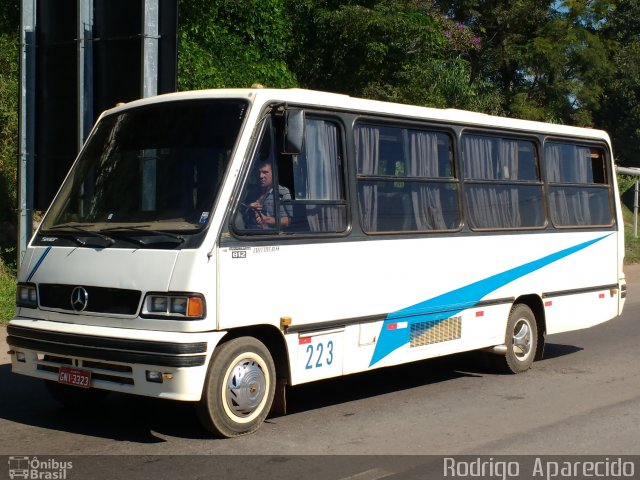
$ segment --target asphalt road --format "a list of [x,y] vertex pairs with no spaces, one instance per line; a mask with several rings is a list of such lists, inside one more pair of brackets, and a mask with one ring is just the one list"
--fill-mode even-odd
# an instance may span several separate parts
[[[226,472],[261,472],[268,478],[268,470],[282,464],[304,468],[306,456],[294,459],[289,455],[311,455],[315,462],[327,455],[368,455],[365,460],[344,462],[346,475],[306,476],[311,478],[355,478],[362,480],[392,477],[402,471],[402,478],[427,478],[418,473],[431,459],[392,456],[415,455],[640,455],[640,376],[638,348],[640,344],[640,266],[627,267],[628,297],[623,316],[591,329],[549,336],[545,358],[524,375],[499,375],[492,372],[477,352],[296,387],[289,391],[289,414],[269,419],[254,435],[228,440],[213,439],[200,427],[190,405],[114,394],[96,411],[77,412],[61,409],[48,395],[39,380],[11,374],[4,341],[5,331],[0,329],[0,455],[14,456],[99,455],[265,455],[259,467],[230,456],[216,465],[228,465]],[[332,461],[321,460],[324,469],[339,468],[342,457],[331,457]],[[172,471],[164,465],[154,477],[165,478],[159,473]],[[198,464],[178,467],[184,473]],[[5,473],[0,463],[0,478]]]

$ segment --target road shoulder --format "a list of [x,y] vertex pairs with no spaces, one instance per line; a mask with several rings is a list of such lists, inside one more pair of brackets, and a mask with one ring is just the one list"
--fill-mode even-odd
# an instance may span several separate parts
[[9,348],[6,342],[6,325],[0,324],[0,365],[9,363],[11,362],[10,357],[8,353]]

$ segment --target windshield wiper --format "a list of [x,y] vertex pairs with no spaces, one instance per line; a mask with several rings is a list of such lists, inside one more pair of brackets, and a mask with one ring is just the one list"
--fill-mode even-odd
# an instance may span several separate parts
[[[175,234],[168,232],[149,229],[144,227],[148,227],[151,225],[137,225],[135,226],[122,226],[103,229],[99,231],[103,232],[126,231],[130,231],[159,236],[163,236],[168,237],[174,239],[180,243],[183,243],[185,240],[183,236]],[[139,241],[143,245],[147,243]]]
[[[114,245],[115,240],[107,235],[101,233],[96,231],[92,231],[85,228],[84,227],[94,226],[91,224],[82,224],[83,226],[82,228],[76,224],[72,223],[68,223],[55,225],[44,231],[49,232],[61,231],[59,230],[64,229],[71,229],[75,231],[80,232],[89,236],[97,237],[102,239],[108,242],[108,246]],[[75,241],[83,246],[88,243],[77,237],[73,237]]]

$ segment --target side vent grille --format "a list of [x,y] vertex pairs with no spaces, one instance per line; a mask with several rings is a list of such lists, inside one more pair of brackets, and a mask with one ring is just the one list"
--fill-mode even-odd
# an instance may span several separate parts
[[442,320],[435,320],[417,323],[411,325],[410,336],[410,347],[417,347],[444,342],[461,338],[461,317],[460,316]]

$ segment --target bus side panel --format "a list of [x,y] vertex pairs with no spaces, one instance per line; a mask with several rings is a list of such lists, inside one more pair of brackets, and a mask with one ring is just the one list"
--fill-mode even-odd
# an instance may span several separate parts
[[561,333],[590,327],[614,318],[617,314],[618,294],[607,289],[580,294],[545,299],[545,312],[547,324],[547,334]]
[[617,238],[615,233],[604,238],[587,249],[570,256],[564,261],[548,266],[547,278],[542,285],[547,334],[551,334],[587,328],[618,316],[618,300],[619,296],[617,266]]
[[[438,237],[311,244],[252,246],[219,250],[220,279],[219,328],[223,329],[260,324],[279,326],[281,317],[289,317],[297,333],[286,334],[293,384],[395,364],[502,344],[510,309],[514,301],[522,295],[535,295],[541,298],[545,292],[563,293],[575,306],[582,296],[565,292],[617,284],[615,235],[610,232],[574,232],[553,234]],[[595,292],[596,300],[603,300],[597,309],[590,303],[580,307],[593,312],[575,318],[560,311],[558,315],[548,308],[551,331],[562,331],[603,321],[615,315],[614,301]]]

